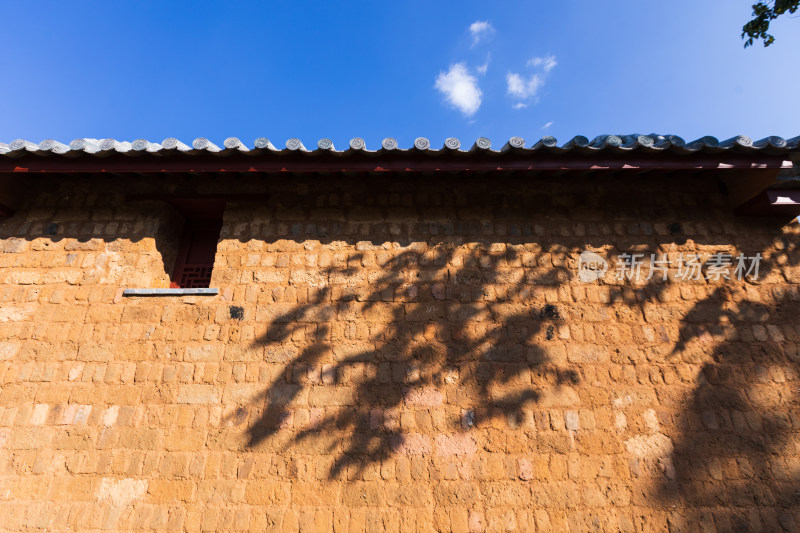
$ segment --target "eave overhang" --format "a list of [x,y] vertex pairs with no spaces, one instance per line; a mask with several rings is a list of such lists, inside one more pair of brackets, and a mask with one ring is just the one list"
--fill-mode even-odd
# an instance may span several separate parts
[[669,179],[670,174],[683,173],[718,179],[727,185],[737,214],[762,216],[800,214],[799,205],[759,200],[770,189],[783,187],[797,174],[800,137],[787,140],[775,136],[754,142],[742,135],[723,141],[708,136],[689,143],[675,136],[654,135],[600,136],[592,140],[578,135],[560,147],[552,137],[546,137],[528,147],[520,137],[511,138],[500,150],[493,150],[488,139],[480,138],[468,149],[462,149],[458,139],[448,138],[441,149],[433,149],[428,139],[418,138],[410,149],[400,149],[394,139],[384,139],[379,150],[368,150],[363,139],[353,139],[346,150],[336,150],[329,139],[321,139],[316,150],[307,150],[298,139],[287,140],[285,149],[277,149],[268,139],[259,138],[251,149],[235,138],[228,138],[221,149],[202,137],[188,146],[172,138],[157,144],[142,139],[129,143],[112,140],[78,139],[68,145],[49,140],[36,144],[18,139],[7,145],[0,143],[0,215],[12,213],[23,193],[25,176],[49,174],[135,176],[148,175],[256,175],[307,174],[312,175],[389,173],[408,176],[413,175],[459,174],[478,177],[501,173],[513,173],[540,179],[587,176],[606,173],[638,179],[649,178]]

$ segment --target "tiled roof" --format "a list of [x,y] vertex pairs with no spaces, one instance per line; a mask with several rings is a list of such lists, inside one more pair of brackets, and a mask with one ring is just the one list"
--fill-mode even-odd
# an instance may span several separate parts
[[268,139],[263,137],[256,139],[251,147],[233,136],[225,140],[222,147],[215,145],[205,138],[196,138],[189,146],[174,138],[168,138],[157,144],[141,138],[131,142],[110,139],[76,139],[66,145],[50,138],[38,143],[17,139],[8,144],[0,143],[0,156],[12,158],[30,153],[45,155],[51,154],[78,155],[83,153],[105,155],[116,152],[134,155],[145,153],[164,155],[175,153],[192,154],[273,153],[346,154],[359,153],[418,152],[434,154],[445,153],[473,153],[478,152],[497,153],[510,152],[521,153],[539,151],[554,153],[594,153],[598,151],[621,152],[633,151],[657,153],[667,151],[678,154],[706,153],[710,154],[726,152],[749,153],[756,151],[770,155],[775,154],[800,152],[800,136],[789,139],[773,136],[756,141],[744,136],[738,136],[722,141],[708,135],[688,143],[676,135],[648,135],[632,134],[628,135],[600,135],[591,140],[583,136],[576,136],[560,146],[554,137],[546,136],[529,145],[521,137],[512,137],[498,149],[493,149],[491,140],[482,136],[468,147],[455,138],[447,138],[441,147],[435,148],[428,139],[419,137],[410,148],[400,148],[396,139],[384,138],[379,147],[370,150],[363,138],[351,139],[347,148],[337,150],[330,139],[321,139],[313,149],[307,149],[299,139],[293,138],[285,141],[285,148],[279,148]]

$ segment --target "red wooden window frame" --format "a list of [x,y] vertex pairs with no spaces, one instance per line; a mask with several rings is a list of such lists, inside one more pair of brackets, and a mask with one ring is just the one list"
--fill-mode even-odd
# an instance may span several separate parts
[[209,288],[222,222],[222,218],[225,205],[225,200],[198,198],[173,199],[170,203],[184,216],[184,226],[182,235],[179,243],[170,288]]
[[177,255],[171,283],[171,288],[209,288],[221,226],[221,220],[186,220]]

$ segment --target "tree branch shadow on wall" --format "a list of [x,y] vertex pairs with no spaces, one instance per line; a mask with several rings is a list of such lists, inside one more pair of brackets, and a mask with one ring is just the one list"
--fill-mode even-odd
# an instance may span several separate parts
[[[375,364],[361,379],[353,379],[354,395],[293,436],[292,443],[300,443],[328,432],[347,435],[341,444],[332,438],[325,452],[335,456],[329,476],[359,476],[368,465],[379,463],[407,445],[405,421],[392,419],[407,402],[440,404],[440,389],[448,386],[459,397],[456,403],[472,405],[447,421],[454,430],[463,431],[498,418],[521,417],[521,410],[539,400],[541,392],[531,385],[529,368],[556,385],[578,382],[578,373],[551,365],[539,342],[553,339],[561,316],[555,304],[536,308],[522,303],[534,284],[554,284],[558,275],[564,275],[564,267],[552,267],[542,275],[526,279],[519,268],[516,281],[508,279],[514,270],[500,267],[520,261],[517,251],[489,254],[479,248],[464,257],[462,267],[451,269],[456,250],[436,249],[432,256],[406,250],[388,259],[377,278],[369,281],[367,294],[339,292],[330,284],[314,290],[308,301],[273,319],[257,345],[282,345],[311,323],[310,343],[295,356],[265,394],[266,408],[248,430],[250,447],[274,436],[292,415],[289,406],[303,391],[307,377],[304,370],[323,364],[337,347],[332,345],[330,319],[347,316],[352,327],[368,326],[370,347],[341,356],[314,381],[334,384],[350,375],[350,370],[362,363]],[[325,270],[323,278],[359,276],[363,254],[350,257],[350,268]],[[492,289],[506,291],[499,300],[488,304],[484,299]]]
[[[713,521],[718,531],[797,531],[798,525],[789,511],[797,511],[800,505],[800,472],[797,461],[797,438],[800,427],[800,397],[786,382],[797,383],[800,359],[797,330],[786,326],[796,322],[800,312],[800,293],[795,286],[780,285],[771,289],[777,305],[764,304],[755,290],[734,292],[728,285],[718,285],[708,296],[695,304],[682,321],[679,340],[669,356],[693,365],[702,360],[696,384],[685,401],[685,408],[676,421],[678,434],[673,436],[674,447],[670,459],[660,466],[664,474],[654,496],[669,506],[679,502],[696,509],[680,518],[673,517],[672,527],[701,530]],[[781,276],[779,266],[796,266],[800,260],[796,243],[776,239],[780,252],[762,263],[761,279]],[[760,283],[749,287],[757,290]]]
[[[324,283],[309,292],[308,300],[274,316],[255,345],[278,351],[293,339],[304,338],[304,349],[277,357],[284,368],[256,405],[247,432],[250,448],[271,440],[291,425],[293,403],[318,384],[333,385],[353,377],[351,370],[366,362],[375,366],[353,383],[354,393],[306,424],[280,441],[285,449],[326,436],[326,447],[314,451],[332,456],[329,476],[356,479],[367,469],[405,448],[409,431],[395,415],[422,389],[448,389],[459,394],[459,413],[448,413],[447,428],[460,432],[520,413],[543,399],[542,383],[565,386],[581,381],[579,371],[561,367],[549,357],[548,346],[571,311],[545,303],[541,294],[532,299],[530,291],[563,289],[574,274],[574,265],[538,265],[545,254],[535,254],[531,270],[519,268],[520,254],[511,246],[499,253],[490,252],[491,242],[476,247],[459,265],[455,249],[437,245],[424,253],[406,249],[390,257],[381,267],[376,278],[363,281],[349,293],[350,284]],[[679,340],[672,349],[673,362],[695,341],[713,338],[713,343],[700,344],[701,376],[690,390],[669,436],[675,445],[647,499],[669,506],[679,503],[694,509],[688,521],[703,521],[704,507],[729,507],[713,515],[718,524],[730,523],[742,528],[748,509],[772,506],[787,509],[797,506],[796,479],[775,469],[783,447],[791,444],[794,420],[783,415],[796,405],[796,396],[773,398],[780,410],[770,412],[762,400],[771,394],[748,378],[781,369],[784,373],[797,371],[798,354],[778,342],[765,340],[754,351],[751,337],[730,337],[726,327],[750,331],[769,320],[777,324],[791,323],[800,311],[797,291],[775,296],[782,304],[770,310],[738,286],[736,295],[725,285],[710,290],[681,321]],[[611,286],[610,305],[625,300],[633,310],[646,302],[661,304],[661,295],[671,284],[658,282],[639,287]],[[348,351],[339,344],[343,334],[331,330],[344,324],[369,329],[369,347]],[[797,248],[783,239],[779,253],[762,264],[761,278],[777,274],[781,264],[798,264]],[[360,276],[365,255],[355,254],[345,267],[321,269],[323,278]],[[732,476],[720,469],[733,459],[740,473]],[[528,371],[541,378],[519,386]],[[315,377],[312,367],[331,366]],[[744,242],[724,243],[744,250]],[[507,277],[524,270],[520,278]]]

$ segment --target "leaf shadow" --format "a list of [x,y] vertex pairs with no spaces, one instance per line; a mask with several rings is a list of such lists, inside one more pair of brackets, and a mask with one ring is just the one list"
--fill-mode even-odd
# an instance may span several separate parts
[[[328,283],[312,291],[307,302],[274,317],[254,346],[273,347],[288,343],[299,330],[307,330],[306,345],[285,362],[284,369],[266,391],[264,410],[248,430],[248,446],[255,447],[291,426],[293,403],[310,389],[331,389],[348,379],[354,393],[334,408],[319,404],[313,421],[293,433],[286,448],[330,434],[345,435],[343,443],[331,437],[322,451],[335,457],[329,474],[333,479],[346,474],[357,479],[369,465],[381,463],[408,444],[408,429],[398,413],[410,406],[432,407],[442,404],[442,388],[448,388],[465,405],[457,419],[448,420],[450,431],[465,432],[498,418],[521,417],[520,411],[538,401],[542,394],[530,383],[530,367],[552,377],[557,386],[580,381],[577,371],[555,368],[539,344],[553,338],[553,329],[562,320],[556,306],[513,305],[508,302],[538,284],[550,284],[559,271],[565,274],[566,266],[547,270],[547,279],[535,276],[509,280],[514,270],[506,266],[519,262],[518,252],[489,253],[480,247],[461,257],[454,247],[436,250],[430,258],[410,249],[388,258],[366,293],[352,293]],[[378,321],[370,323],[369,346],[350,351],[339,349],[331,334],[333,312],[339,320],[346,317],[354,319],[354,325],[374,315]],[[345,268],[326,267],[321,278],[328,280],[360,276],[358,266],[365,256],[356,253]],[[307,371],[322,366],[322,370],[309,381]],[[505,295],[488,294],[501,287]]]

